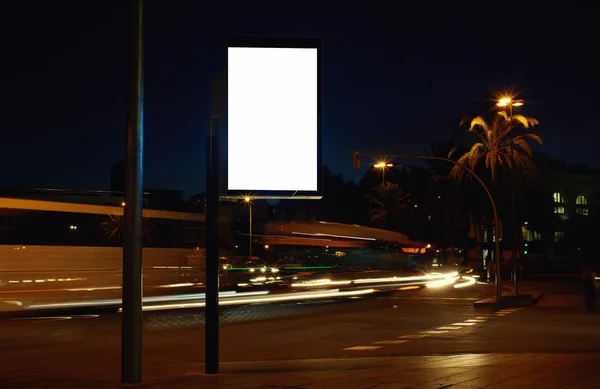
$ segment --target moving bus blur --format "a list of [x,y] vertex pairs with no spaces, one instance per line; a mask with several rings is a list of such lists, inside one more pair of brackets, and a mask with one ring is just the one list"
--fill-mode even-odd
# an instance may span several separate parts
[[[97,205],[13,198],[0,198],[0,291],[41,290],[47,291],[78,288],[99,289],[121,289],[122,251],[121,237],[123,205],[120,200],[114,205]],[[145,288],[179,285],[198,285],[204,282],[204,214],[151,210],[143,209],[144,220],[143,279]]]
[[303,223],[272,222],[264,224],[263,233],[256,236],[256,242],[264,247],[265,256],[282,268],[287,264],[309,267],[327,266],[351,271],[380,270],[409,270],[420,269],[429,272],[428,260],[431,256],[430,244],[410,240],[405,234],[363,226],[319,221],[321,222]]

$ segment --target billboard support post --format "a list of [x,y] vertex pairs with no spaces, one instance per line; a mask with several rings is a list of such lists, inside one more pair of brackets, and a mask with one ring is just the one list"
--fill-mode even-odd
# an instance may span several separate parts
[[[321,89],[321,40],[311,38],[239,37],[230,37],[228,41],[227,70],[213,79],[212,116],[209,120],[206,143],[206,265],[205,278],[206,294],[205,317],[205,374],[219,374],[219,230],[218,215],[220,198],[251,199],[320,199],[322,195]],[[252,246],[252,220],[250,226],[250,251]]]
[[206,257],[205,282],[206,290],[205,323],[205,374],[219,374],[219,248],[218,215],[219,200],[218,185],[218,119],[213,117],[209,119],[206,146],[206,220]]

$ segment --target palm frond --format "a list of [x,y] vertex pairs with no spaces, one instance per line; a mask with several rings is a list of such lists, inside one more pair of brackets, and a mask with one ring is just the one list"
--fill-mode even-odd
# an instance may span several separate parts
[[523,116],[524,115],[512,115],[512,120],[517,122],[521,124],[526,129],[532,126],[538,125],[539,123],[536,119]]
[[542,139],[536,134],[532,133],[529,133],[522,135],[527,138],[535,141],[539,144],[542,144]]
[[464,117],[460,120],[459,125],[461,127],[465,125],[465,123],[466,123],[473,119],[470,117]]
[[527,155],[530,159],[532,156],[532,152],[531,147],[527,142],[523,136],[519,136],[513,140],[514,145],[517,146],[523,150]]
[[507,115],[506,111],[498,111],[498,114],[502,116],[505,119],[503,120],[508,120],[508,113]]
[[483,117],[479,116],[472,119],[469,130],[470,132],[474,132],[474,131],[477,127],[481,127],[485,132],[488,132],[488,126]]

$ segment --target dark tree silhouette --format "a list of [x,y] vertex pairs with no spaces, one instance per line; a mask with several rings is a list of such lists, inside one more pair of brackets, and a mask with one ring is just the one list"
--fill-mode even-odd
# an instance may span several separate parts
[[366,195],[372,206],[369,215],[370,221],[376,225],[384,227],[386,229],[393,229],[398,226],[404,209],[407,207],[406,204],[403,189],[396,184],[389,182],[385,182],[373,188],[370,194]]

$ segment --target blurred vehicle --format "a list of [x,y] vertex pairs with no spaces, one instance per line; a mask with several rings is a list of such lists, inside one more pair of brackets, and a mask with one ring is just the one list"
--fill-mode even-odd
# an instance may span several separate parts
[[[123,251],[121,239],[123,207],[21,199],[0,198],[0,283],[0,291],[42,290],[49,291],[70,288],[87,288],[120,289],[121,283],[122,255]],[[204,215],[188,213],[150,210],[144,210],[144,230],[143,267],[144,287],[156,287],[181,284],[192,285],[204,282],[205,260],[203,225]]]

